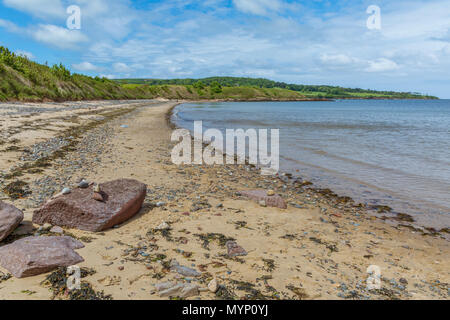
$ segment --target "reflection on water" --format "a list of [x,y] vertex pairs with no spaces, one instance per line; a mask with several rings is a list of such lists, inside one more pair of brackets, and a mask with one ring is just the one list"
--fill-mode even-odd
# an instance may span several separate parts
[[341,194],[351,196],[357,201],[389,205],[398,211],[414,214],[418,222],[439,227],[450,225],[450,100],[375,100],[340,100],[333,102],[242,102],[185,104],[178,107],[174,118],[178,125],[192,129],[192,121],[202,119],[204,128],[217,128],[223,130],[227,128],[280,128],[280,149],[282,170],[297,173],[320,186],[329,188]]

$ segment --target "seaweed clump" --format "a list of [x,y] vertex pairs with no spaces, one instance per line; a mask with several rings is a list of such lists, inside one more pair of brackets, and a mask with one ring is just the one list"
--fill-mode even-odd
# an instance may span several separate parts
[[8,280],[12,277],[11,274],[5,274],[1,272],[0,273],[0,283],[1,283]]
[[10,198],[14,200],[26,197],[31,194],[31,192],[29,188],[27,183],[21,180],[17,180],[6,185],[3,190]]
[[[75,300],[112,300],[112,295],[106,295],[103,291],[97,292],[93,289],[91,284],[87,282],[82,281],[80,285],[80,289],[69,290],[67,286],[68,275],[67,274],[67,267],[60,267],[46,277],[44,281],[41,282],[41,285],[48,286],[53,293],[52,299],[58,298],[62,299]],[[80,273],[82,279],[94,274],[96,270],[85,268],[80,268]]]
[[216,233],[210,233],[206,234],[195,234],[195,236],[199,238],[203,242],[202,247],[208,250],[209,250],[209,245],[211,241],[216,241],[219,245],[220,247],[224,248],[227,242],[229,241],[233,241],[236,239],[229,237],[228,237],[222,234]]
[[300,300],[304,300],[309,298],[309,296],[303,288],[299,288],[292,285],[288,285],[286,288],[293,292],[298,298]]

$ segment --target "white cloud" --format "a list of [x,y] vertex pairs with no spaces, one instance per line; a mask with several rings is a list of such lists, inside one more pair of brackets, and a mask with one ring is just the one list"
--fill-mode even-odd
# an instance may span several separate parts
[[36,16],[43,18],[54,17],[59,17],[64,18],[66,14],[65,10],[60,0],[3,0],[3,4],[8,7],[31,14],[31,15]]
[[10,21],[6,20],[0,19],[0,27],[2,27],[6,29],[8,31],[14,33],[18,33],[22,31],[22,28],[18,27],[17,25]]
[[279,0],[232,0],[238,10],[247,13],[264,16],[274,12],[278,12],[282,6],[282,2]]
[[116,79],[117,77],[115,75],[111,74],[101,74],[100,77],[103,78],[112,79]]
[[60,48],[65,49],[76,48],[79,43],[88,41],[88,38],[81,31],[77,30],[71,30],[57,26],[53,25],[39,25],[35,31],[34,28],[30,29],[31,34],[33,38],[37,41]]
[[97,71],[101,69],[101,68],[98,67],[89,62],[84,62],[77,64],[73,64],[72,67],[76,70],[87,72]]
[[365,69],[365,71],[370,72],[379,72],[390,71],[398,69],[400,67],[394,61],[384,58],[380,58],[374,61],[369,61],[369,67]]
[[113,64],[114,71],[121,73],[124,73],[131,72],[132,69],[126,64],[124,63],[118,62]]
[[15,54],[28,58],[30,60],[34,59],[34,55],[31,53],[27,51],[19,50],[15,51]]
[[331,65],[342,66],[352,64],[354,63],[358,60],[354,58],[344,54],[337,54],[333,55],[323,54],[320,57],[320,59],[323,63]]

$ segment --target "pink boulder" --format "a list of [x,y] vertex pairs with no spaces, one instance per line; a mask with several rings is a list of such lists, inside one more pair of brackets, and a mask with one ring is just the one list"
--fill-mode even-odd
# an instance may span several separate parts
[[35,237],[33,236],[20,239],[11,244],[0,247],[0,265],[7,270],[13,275],[18,278],[33,276],[48,272],[60,267],[65,267],[74,265],[84,261],[82,257],[73,250],[85,247],[82,243],[70,237],[65,236],[59,237],[58,236],[52,237]]
[[247,191],[241,191],[240,193],[244,196],[256,201],[261,201],[263,200],[267,206],[273,207],[277,207],[282,209],[286,209],[287,208],[287,204],[286,203],[280,195],[276,194],[269,196],[268,196],[266,191],[264,190],[249,190]]
[[0,201],[0,242],[4,239],[14,231],[19,225],[22,221],[24,217],[23,212],[18,209],[12,205]]
[[33,222],[41,225],[47,223],[63,227],[75,228],[83,230],[97,232],[107,229],[124,222],[132,217],[139,212],[146,196],[146,185],[135,180],[127,179],[121,179],[100,184],[103,201],[98,201],[93,198],[93,185],[85,189],[79,188],[72,190],[68,195],[60,195],[50,200],[39,209],[34,212],[33,217]]

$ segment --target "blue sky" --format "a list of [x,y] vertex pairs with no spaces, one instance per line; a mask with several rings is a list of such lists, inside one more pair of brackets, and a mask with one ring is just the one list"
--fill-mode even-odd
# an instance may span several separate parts
[[[418,92],[436,95],[442,98],[450,98],[450,0],[409,1],[307,0],[205,0],[201,1],[185,0],[0,0],[0,44],[41,63],[64,63],[74,72],[118,78],[129,77],[168,78],[202,77],[215,75],[261,77],[293,83],[338,85],[342,86]],[[81,8],[81,30],[69,30],[65,24],[69,15],[65,11],[72,4]],[[377,5],[381,10],[381,30],[369,30],[365,23],[370,16],[365,10],[371,5]]]

